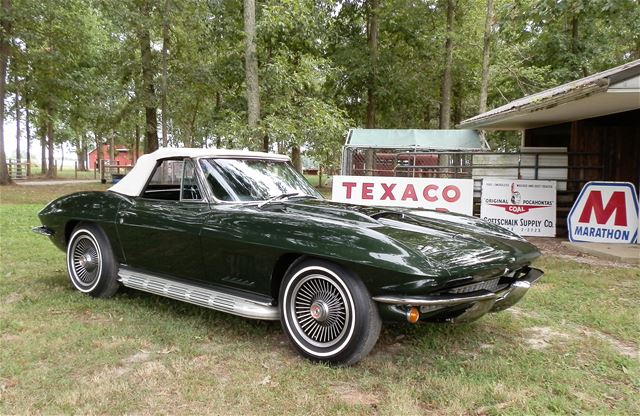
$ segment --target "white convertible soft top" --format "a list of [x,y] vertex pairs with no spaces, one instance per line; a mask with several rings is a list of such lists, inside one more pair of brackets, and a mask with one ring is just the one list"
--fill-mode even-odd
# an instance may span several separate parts
[[131,171],[117,183],[108,190],[121,194],[131,196],[138,196],[142,192],[143,188],[154,169],[158,160],[172,158],[191,157],[189,158],[199,157],[254,158],[284,161],[289,161],[289,158],[285,155],[257,152],[235,150],[219,149],[185,148],[161,148],[152,153],[141,156]]

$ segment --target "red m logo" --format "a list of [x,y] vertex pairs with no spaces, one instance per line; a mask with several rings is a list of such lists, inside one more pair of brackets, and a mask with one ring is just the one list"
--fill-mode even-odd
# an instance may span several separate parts
[[600,190],[594,190],[590,192],[578,221],[581,223],[589,223],[591,219],[591,214],[594,213],[597,224],[604,225],[615,212],[614,224],[617,226],[627,226],[626,203],[625,196],[625,192],[621,191],[616,191],[612,193],[611,197],[605,207],[603,205],[603,198]]

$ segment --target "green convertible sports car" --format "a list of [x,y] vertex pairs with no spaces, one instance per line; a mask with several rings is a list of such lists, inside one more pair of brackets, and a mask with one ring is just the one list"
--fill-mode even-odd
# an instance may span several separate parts
[[56,246],[66,251],[68,274],[75,289],[95,297],[113,296],[121,285],[249,318],[280,321],[295,348],[308,359],[336,364],[353,364],[368,354],[378,339],[382,321],[468,323],[489,312],[499,311],[514,305],[543,273],[529,266],[540,254],[534,246],[506,229],[473,217],[426,210],[356,206],[327,201],[294,170],[286,156],[252,152],[205,149],[164,149],[141,157],[132,171],[106,192],[81,192],[55,199],[38,214],[43,225],[33,230],[49,237]]

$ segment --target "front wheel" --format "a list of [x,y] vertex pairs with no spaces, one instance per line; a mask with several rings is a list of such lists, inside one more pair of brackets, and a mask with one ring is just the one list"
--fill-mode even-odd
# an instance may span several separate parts
[[366,287],[359,278],[335,264],[319,260],[307,260],[293,266],[287,273],[280,288],[279,303],[282,325],[286,334],[298,351],[304,356],[314,361],[325,362],[332,364],[350,365],[356,363],[369,353],[378,339],[381,327],[381,321],[376,307]]
[[102,229],[94,224],[80,224],[73,231],[67,247],[67,264],[68,274],[73,285],[77,290],[95,297],[109,297],[116,293],[120,285],[117,279],[117,264],[108,239]]

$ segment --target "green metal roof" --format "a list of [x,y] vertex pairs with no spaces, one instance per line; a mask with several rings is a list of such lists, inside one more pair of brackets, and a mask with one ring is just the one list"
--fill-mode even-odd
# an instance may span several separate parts
[[396,148],[415,148],[439,150],[478,150],[482,149],[482,141],[478,133],[473,130],[429,130],[407,129],[351,129],[348,135],[345,146],[349,147]]

